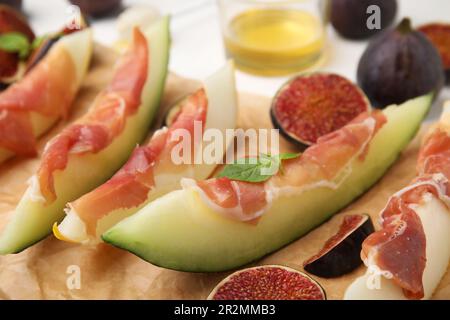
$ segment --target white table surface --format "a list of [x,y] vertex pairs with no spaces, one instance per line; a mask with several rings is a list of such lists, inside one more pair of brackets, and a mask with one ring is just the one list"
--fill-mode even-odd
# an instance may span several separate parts
[[[205,78],[225,62],[225,57],[218,19],[216,0],[124,0],[124,5],[147,4],[155,6],[164,14],[172,14],[171,30],[172,34],[172,44],[170,60],[170,70],[184,76],[199,79]],[[329,42],[328,59],[321,69],[326,71],[335,72],[355,81],[358,61],[367,44],[366,41],[350,41],[343,39],[336,34],[330,25],[328,29]],[[23,4],[33,26],[38,33],[52,31],[59,28],[67,19],[67,11],[68,2],[64,0],[25,0]],[[405,16],[411,17],[414,25],[418,25],[426,22],[443,21],[450,22],[450,0],[399,0],[399,9],[397,20]],[[236,75],[238,90],[251,92],[271,97],[288,77],[257,77],[238,71]],[[115,41],[117,35],[115,19],[107,18],[94,21],[93,26],[96,41],[109,45]],[[442,101],[450,99],[450,89],[448,86],[441,94],[434,106],[429,118],[436,118],[440,112]],[[184,10],[195,6],[195,10]]]

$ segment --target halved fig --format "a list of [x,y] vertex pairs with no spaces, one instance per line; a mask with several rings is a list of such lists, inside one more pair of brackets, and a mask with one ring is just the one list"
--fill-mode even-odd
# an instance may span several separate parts
[[275,96],[271,108],[271,117],[274,127],[280,130],[282,135],[303,149],[310,145],[315,144],[320,137],[343,127],[360,114],[370,110],[370,104],[366,96],[357,86],[347,79],[336,74],[320,73],[312,73],[295,77],[282,86]]
[[[9,6],[0,4],[0,34],[3,34],[13,32],[17,32],[23,34],[31,43],[35,36],[32,30],[28,24],[26,18],[19,12],[15,10]],[[16,74],[18,70],[19,60],[19,55],[15,52],[8,52],[0,49],[0,82],[7,83],[9,82],[5,79],[13,78]]]
[[326,295],[324,289],[314,280],[305,274],[294,269],[278,265],[266,265],[240,270],[230,275],[219,283],[208,296],[208,300],[326,300]]
[[363,242],[368,235],[374,232],[374,227],[369,216],[365,214],[363,215],[349,215],[345,216],[338,232],[328,240],[318,254],[313,256],[304,262],[304,269],[308,272],[317,276],[327,278],[339,277],[352,271],[361,265],[362,261],[360,257],[361,247]]
[[426,35],[426,36],[432,43],[436,48],[441,56],[442,62],[446,76],[447,83],[450,83],[450,24],[436,23],[432,23],[421,26],[417,29]]
[[18,11],[9,6],[0,4],[0,33],[11,32],[19,32],[25,35],[29,40],[33,40],[35,36],[33,31],[29,25],[25,16]]
[[7,79],[14,77],[18,69],[19,59],[18,55],[17,54],[4,51],[0,50],[0,82],[5,84],[8,83]]

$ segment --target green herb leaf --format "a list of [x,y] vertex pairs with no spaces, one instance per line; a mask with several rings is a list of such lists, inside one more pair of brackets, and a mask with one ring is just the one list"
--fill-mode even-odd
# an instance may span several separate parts
[[217,177],[226,177],[230,179],[254,183],[263,182],[267,180],[281,169],[282,160],[286,160],[295,158],[299,156],[299,154],[287,153],[277,155],[273,156],[262,154],[257,158],[250,158],[238,159],[235,163],[227,165],[225,167]]
[[5,51],[14,53],[18,53],[21,59],[25,59],[28,55],[30,51],[30,44],[28,38],[24,34],[17,32],[9,32],[0,35],[0,49]]
[[278,155],[276,156],[278,156],[280,160],[287,160],[296,158],[301,155],[299,154],[301,153],[282,153]]

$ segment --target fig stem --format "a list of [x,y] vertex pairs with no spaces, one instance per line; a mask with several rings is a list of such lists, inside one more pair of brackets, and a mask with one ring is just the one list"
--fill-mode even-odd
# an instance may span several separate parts
[[397,29],[400,33],[405,34],[412,32],[412,29],[411,22],[410,18],[404,18],[399,24],[397,28]]

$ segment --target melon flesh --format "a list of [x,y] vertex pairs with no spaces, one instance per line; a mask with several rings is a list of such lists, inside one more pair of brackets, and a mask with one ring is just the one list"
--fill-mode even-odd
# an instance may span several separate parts
[[[426,264],[422,280],[424,288],[424,299],[430,299],[433,293],[446,271],[450,258],[450,213],[448,209],[442,202],[433,196],[425,195],[421,205],[414,209],[421,221],[425,233],[426,241]],[[383,299],[401,300],[406,299],[401,288],[392,281],[380,275],[379,284],[375,289],[371,284],[374,278],[367,270],[366,274],[356,279],[348,288],[343,299],[350,300],[368,300]]]
[[[148,195],[148,199],[138,207],[123,209],[118,209],[111,212],[106,216],[98,221],[97,226],[97,238],[94,239],[87,234],[85,224],[78,216],[74,208],[70,208],[66,217],[55,231],[59,238],[68,241],[83,243],[88,243],[97,242],[102,234],[116,223],[138,211],[142,207],[149,202],[171,191],[178,189],[180,185],[180,178],[187,177],[197,179],[205,179],[212,173],[217,164],[209,164],[203,163],[189,166],[184,171],[177,170],[174,163],[172,172],[167,170],[167,164],[164,168],[164,172],[159,171],[155,176],[156,187],[151,190]],[[205,129],[213,128],[220,131],[225,137],[225,130],[236,127],[237,115],[237,99],[234,78],[234,67],[232,62],[230,62],[210,77],[204,81],[204,86],[208,101]],[[220,163],[228,146],[225,142],[221,151],[216,153],[215,163]]]
[[273,200],[269,207],[256,224],[245,223],[225,217],[208,206],[194,188],[188,188],[172,192],[150,203],[134,215],[122,221],[102,235],[104,241],[129,251],[154,264],[176,270],[203,272],[211,272],[227,270],[247,264],[268,254],[295,240],[323,222],[363,193],[380,179],[415,135],[431,104],[432,96],[428,95],[413,99],[399,106],[390,106],[383,111],[388,121],[376,134],[370,144],[367,155],[363,161],[356,159],[350,164],[351,172],[335,190],[321,185],[297,194],[290,193],[282,194]]
[[148,76],[141,94],[141,104],[137,112],[129,117],[122,132],[107,147],[95,154],[70,154],[66,168],[54,172],[55,187],[57,199],[49,205],[43,203],[38,184],[32,182],[37,179],[32,176],[30,185],[15,210],[9,222],[0,237],[0,254],[17,253],[45,237],[51,232],[53,224],[61,220],[64,216],[64,208],[67,202],[72,201],[106,181],[115,171],[121,167],[137,144],[143,140],[158,109],[166,78],[169,52],[169,21],[167,17],[158,21],[150,28],[142,31],[149,44],[149,61]]
[[[51,49],[55,51],[64,50],[68,53],[72,59],[76,73],[76,87],[79,89],[88,69],[90,60],[92,53],[92,31],[89,29],[85,29],[62,37]],[[36,112],[30,112],[30,119],[33,131],[35,137],[39,137],[47,131],[59,120],[59,116],[53,117],[44,116]],[[11,151],[0,147],[0,163],[14,155]]]

